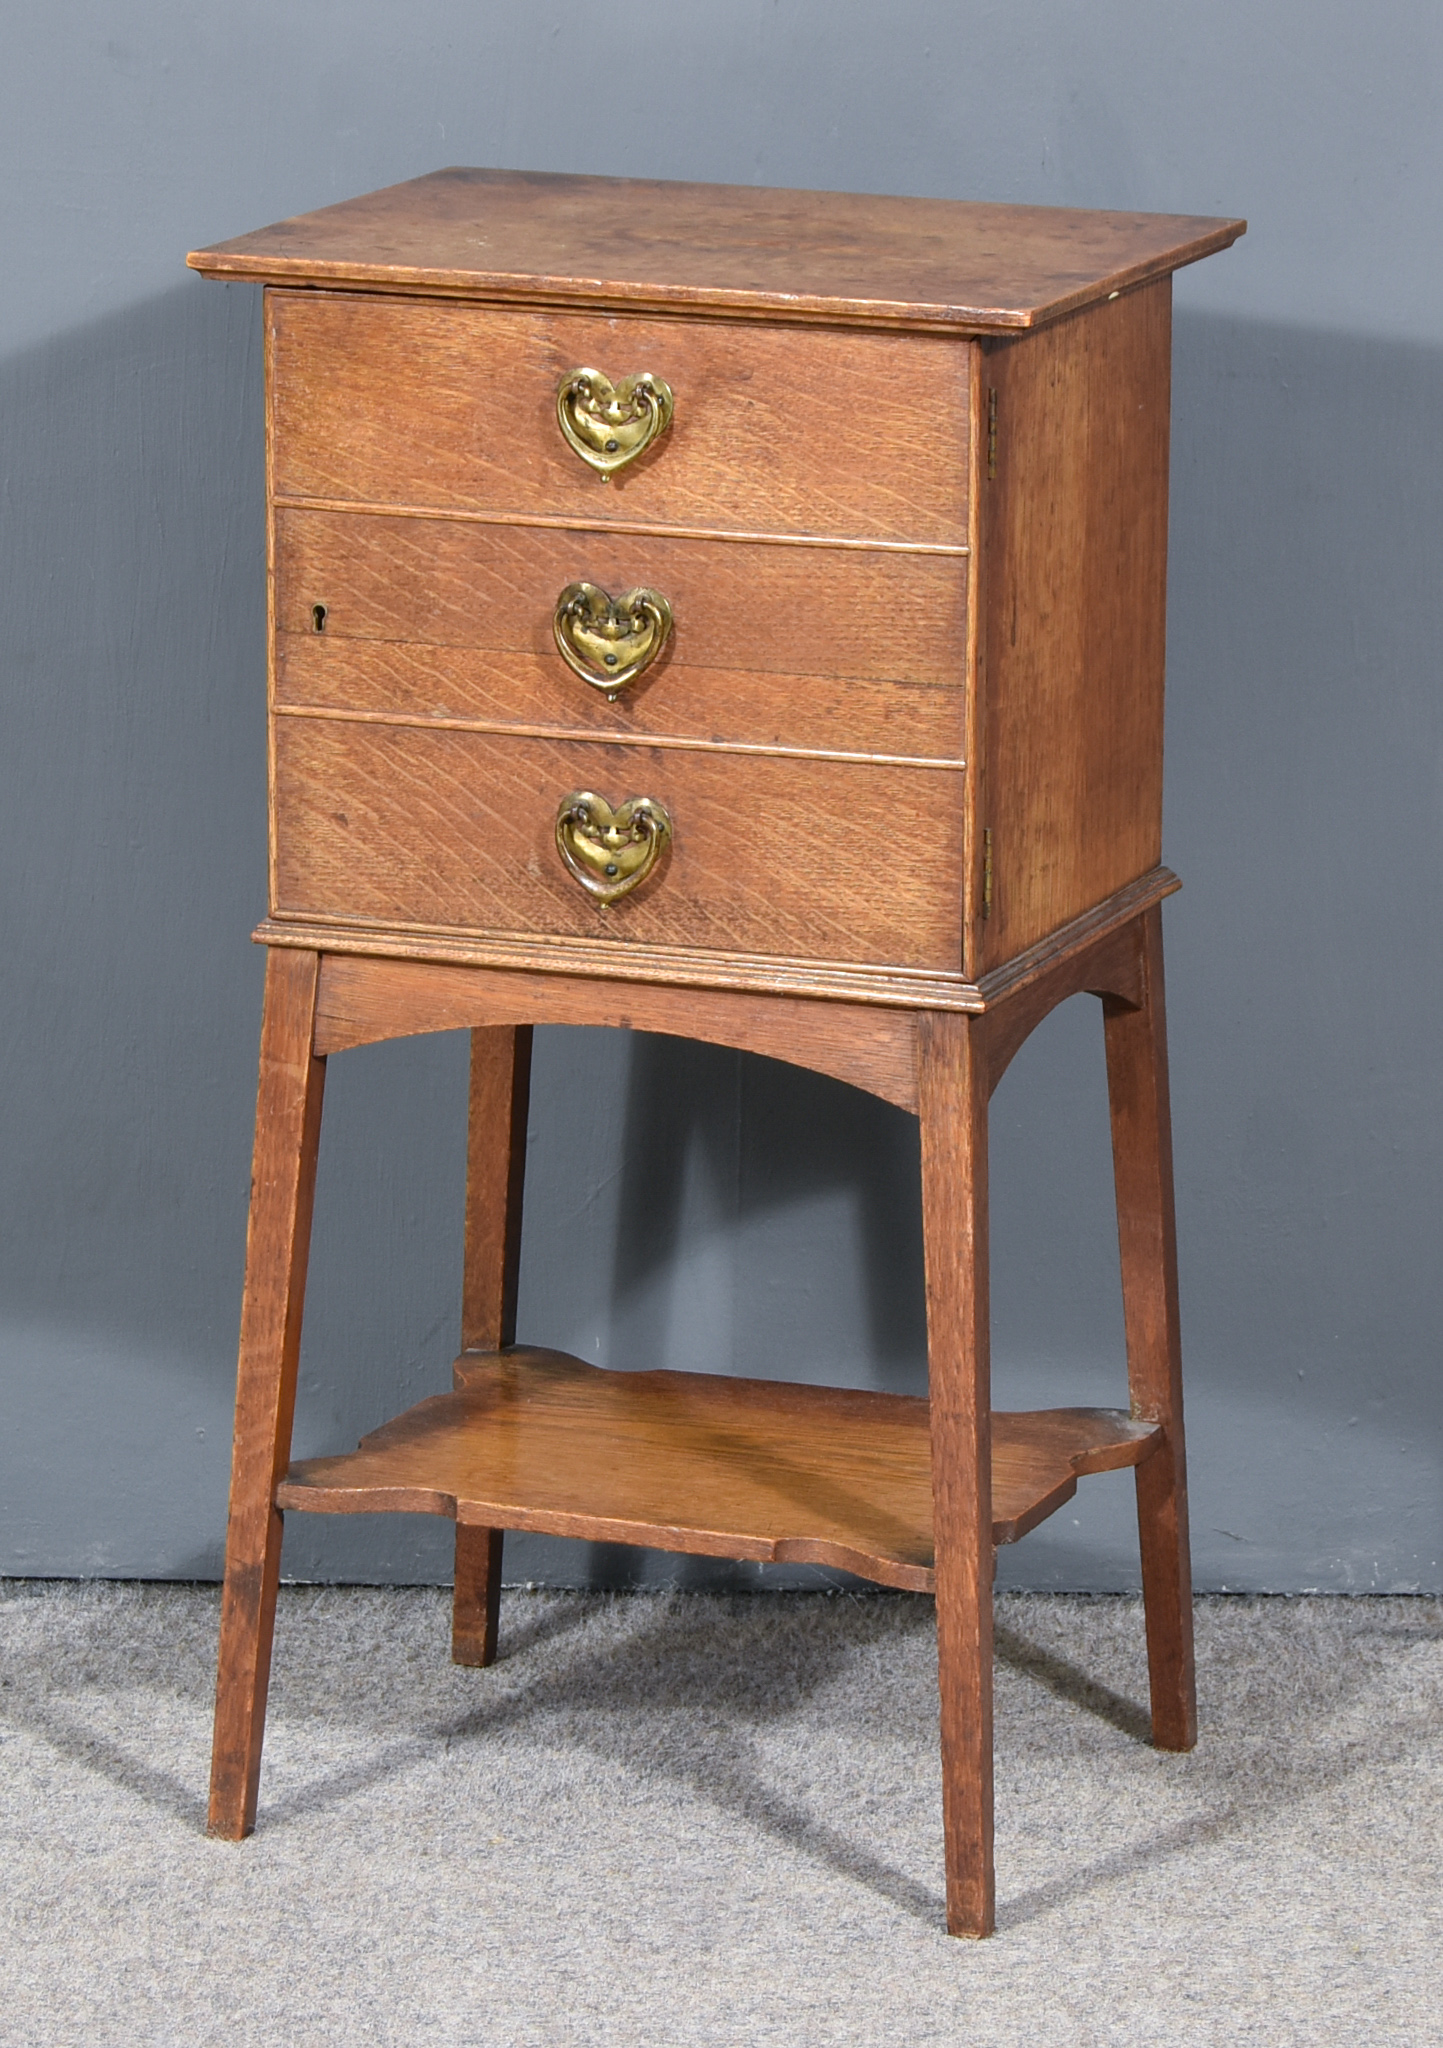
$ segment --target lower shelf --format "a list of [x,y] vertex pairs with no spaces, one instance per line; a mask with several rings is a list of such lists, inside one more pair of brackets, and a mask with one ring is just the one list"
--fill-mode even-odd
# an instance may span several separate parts
[[[466,1353],[457,1361],[457,1391],[424,1401],[365,1438],[353,1454],[296,1462],[277,1491],[281,1509],[320,1512],[427,1511],[468,1523],[747,1560],[801,1562],[838,1567],[898,1589],[934,1589],[928,1402],[919,1398],[667,1371],[614,1373],[554,1351],[518,1348],[502,1353]],[[1161,1441],[1160,1429],[1110,1409],[1062,1409],[992,1415],[994,1541],[1014,1542],[1072,1497],[1080,1474],[1139,1464]]]

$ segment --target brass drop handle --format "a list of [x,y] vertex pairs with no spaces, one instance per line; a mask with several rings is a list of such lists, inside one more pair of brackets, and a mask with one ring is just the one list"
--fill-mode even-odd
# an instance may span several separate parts
[[630,798],[613,810],[607,800],[590,791],[575,791],[564,798],[557,814],[555,831],[557,847],[567,869],[589,894],[607,904],[636,888],[652,870],[670,840],[672,829],[669,814],[658,801],[644,796]]
[[552,620],[556,648],[575,673],[588,683],[612,696],[640,676],[659,656],[672,630],[673,616],[669,603],[660,593],[640,586],[613,600],[601,587],[582,582],[568,585],[559,595]]
[[564,437],[577,454],[606,480],[641,455],[668,427],[675,407],[672,390],[664,380],[650,372],[639,372],[615,385],[601,372],[583,366],[565,374],[557,392],[557,417]]

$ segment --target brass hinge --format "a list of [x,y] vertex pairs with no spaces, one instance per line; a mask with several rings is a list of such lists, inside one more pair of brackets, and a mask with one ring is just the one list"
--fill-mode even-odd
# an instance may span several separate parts
[[989,387],[988,394],[987,475],[988,481],[995,480],[997,472],[998,406],[998,394],[996,389]]
[[983,830],[983,865],[982,918],[987,919],[991,915],[993,896],[993,866],[992,833],[990,827]]

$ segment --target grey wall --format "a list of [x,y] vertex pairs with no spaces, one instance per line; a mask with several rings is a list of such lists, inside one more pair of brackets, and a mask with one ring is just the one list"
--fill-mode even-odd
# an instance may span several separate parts
[[[62,0],[6,10],[0,120],[5,295],[0,310],[0,1062],[0,1570],[208,1577],[220,1564],[262,962],[246,936],[263,907],[263,583],[257,294],[184,274],[186,248],[453,162],[1250,216],[1247,240],[1178,280],[1167,854],[1188,885],[1167,910],[1183,1283],[1199,1582],[1237,1588],[1438,1588],[1440,1535],[1440,705],[1443,376],[1443,17],[1435,2],[1076,0],[537,0],[311,0]],[[552,1031],[538,1047],[521,1332],[615,1364],[687,1364],[920,1390],[924,1378],[914,1130],[904,1115],[818,1078],[700,1047]],[[297,1444],[335,1449],[447,1377],[456,1321],[465,1044],[451,1038],[360,1051],[332,1062]],[[1118,1399],[1121,1345],[1098,1018],[1081,998],[1048,1021],[1008,1075],[993,1112],[998,1404]],[[1010,1584],[1125,1585],[1135,1569],[1125,1477],[1100,1481],[1003,1563]],[[300,1576],[445,1577],[445,1529],[420,1521],[292,1521],[286,1567]],[[631,1554],[515,1542],[514,1572],[559,1577],[671,1570]],[[642,1153],[658,1164],[639,1211],[619,1209]]]

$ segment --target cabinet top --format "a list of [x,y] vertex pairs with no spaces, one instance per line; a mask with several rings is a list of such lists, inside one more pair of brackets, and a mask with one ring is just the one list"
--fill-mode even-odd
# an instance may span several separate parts
[[210,277],[612,308],[919,327],[965,333],[1025,330],[1227,247],[1246,229],[1244,221],[462,168],[450,168],[190,253],[188,264]]

